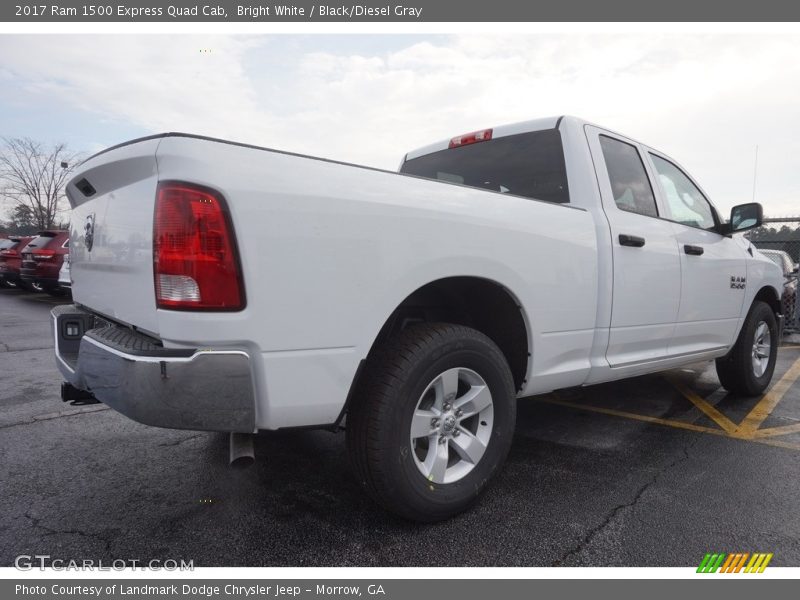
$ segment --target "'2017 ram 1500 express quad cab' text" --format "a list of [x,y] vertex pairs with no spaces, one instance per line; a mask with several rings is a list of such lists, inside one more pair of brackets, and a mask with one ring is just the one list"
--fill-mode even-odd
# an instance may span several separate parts
[[286,428],[343,426],[356,477],[380,504],[407,518],[428,521],[446,518],[469,506],[501,468],[513,438],[516,398],[568,387],[600,383],[714,359],[722,385],[736,395],[757,395],[772,378],[781,324],[782,273],[738,233],[761,224],[759,204],[736,205],[726,223],[695,181],[676,162],[655,149],[572,117],[535,120],[471,133],[408,153],[397,173],[184,134],[161,134],[113,147],[85,161],[66,189],[72,208],[70,260],[75,304],[53,310],[57,363],[65,378],[64,399],[89,394],[136,421],[161,427],[224,431],[237,435]]

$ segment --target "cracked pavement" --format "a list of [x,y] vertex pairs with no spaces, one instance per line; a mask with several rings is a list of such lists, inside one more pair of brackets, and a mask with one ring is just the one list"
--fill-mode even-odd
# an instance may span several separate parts
[[[11,290],[0,290],[0,546],[0,566],[10,566],[19,554],[46,554],[63,559],[186,559],[198,566],[286,565],[414,566],[677,566],[696,565],[707,551],[774,552],[772,566],[800,565],[799,452],[529,400],[520,401],[516,439],[507,464],[496,483],[473,509],[449,522],[418,526],[386,515],[361,493],[349,472],[342,435],[317,430],[266,434],[256,439],[256,465],[243,471],[227,467],[227,438],[220,434],[158,429],[138,424],[101,405],[73,407],[59,401],[60,378],[52,357],[48,314],[57,299]],[[608,401],[631,412],[646,408],[663,416],[695,414],[660,376],[651,376],[576,391],[592,402]],[[797,383],[781,402],[782,420],[800,419],[800,387]],[[715,384],[713,372],[700,365],[694,372],[680,375],[709,393]],[[785,370],[798,354],[781,353],[779,368]]]
[[[621,511],[635,506],[642,499],[644,495],[651,486],[655,485],[662,474],[684,461],[689,459],[688,447],[683,449],[683,455],[664,467],[662,470],[656,472],[651,479],[641,486],[631,501],[618,505],[613,507],[600,524],[590,530],[587,533],[577,546],[553,562],[551,566],[571,565],[573,557],[579,557],[587,546],[590,546],[593,540],[605,530],[618,516]],[[695,445],[696,441],[692,441],[689,446]]]

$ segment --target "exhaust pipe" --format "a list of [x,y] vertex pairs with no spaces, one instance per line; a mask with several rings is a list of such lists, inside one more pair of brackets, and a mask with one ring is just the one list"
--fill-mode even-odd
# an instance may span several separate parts
[[229,450],[229,465],[237,469],[249,467],[254,463],[254,451],[253,434],[232,432],[230,435]]

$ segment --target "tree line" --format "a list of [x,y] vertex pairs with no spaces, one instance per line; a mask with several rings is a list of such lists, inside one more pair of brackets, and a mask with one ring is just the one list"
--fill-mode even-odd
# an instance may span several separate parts
[[761,227],[753,230],[748,234],[748,238],[755,243],[758,241],[767,242],[800,242],[800,215],[795,223],[778,223],[772,224],[768,223]]
[[64,195],[64,189],[81,157],[80,153],[72,151],[64,142],[49,145],[26,138],[0,138],[0,198],[6,211],[0,211],[0,234],[31,234],[40,230],[65,228],[68,221],[67,207]]

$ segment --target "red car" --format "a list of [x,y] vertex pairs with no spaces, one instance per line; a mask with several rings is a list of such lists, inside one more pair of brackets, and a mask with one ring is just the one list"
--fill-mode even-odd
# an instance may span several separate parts
[[6,240],[2,240],[2,245],[0,245],[0,286],[5,287],[17,287],[22,283],[20,279],[21,256],[21,252],[34,237],[28,236],[11,236]]
[[69,252],[69,235],[67,231],[59,230],[39,231],[22,251],[22,259],[20,271],[20,278],[29,288],[44,291],[53,295],[62,295],[65,291],[58,285],[59,273],[64,260],[64,256]]

